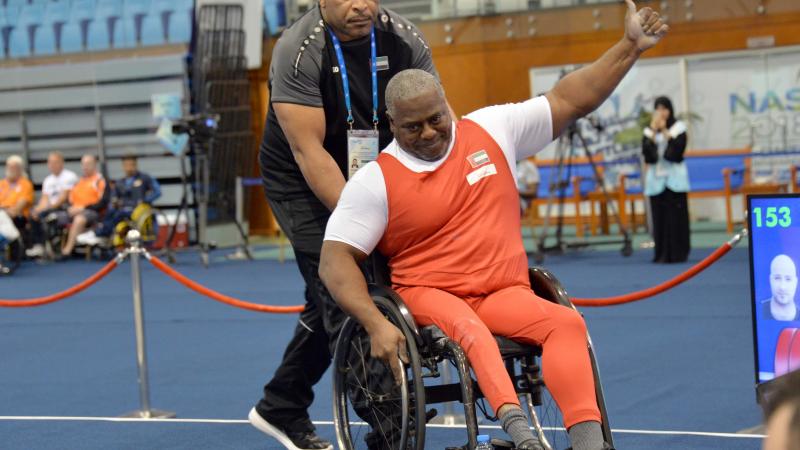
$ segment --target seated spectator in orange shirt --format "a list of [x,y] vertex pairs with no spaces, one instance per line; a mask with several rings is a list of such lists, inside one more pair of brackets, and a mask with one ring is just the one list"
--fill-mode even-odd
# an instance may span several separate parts
[[[33,203],[34,197],[33,185],[28,179],[24,172],[24,162],[19,156],[13,155],[6,160],[5,168],[6,172],[6,178],[0,181],[0,244],[11,242],[21,238],[20,230],[25,227],[30,208]],[[9,274],[12,270],[0,265],[0,274]]]
[[21,157],[12,154],[6,161],[5,167],[6,173],[6,178],[0,181],[0,211],[6,216],[6,220],[12,221],[18,232],[9,231],[5,234],[0,229],[0,234],[3,234],[7,240],[11,241],[19,238],[18,229],[25,225],[32,205],[34,200],[34,192],[33,185],[27,177],[24,171],[24,163]]
[[67,213],[72,222],[66,243],[63,247],[61,252],[63,257],[70,255],[74,249],[77,241],[77,237],[100,219],[100,214],[107,206],[110,194],[106,181],[97,169],[97,158],[92,155],[84,155],[81,160],[83,175],[75,185],[70,192]]

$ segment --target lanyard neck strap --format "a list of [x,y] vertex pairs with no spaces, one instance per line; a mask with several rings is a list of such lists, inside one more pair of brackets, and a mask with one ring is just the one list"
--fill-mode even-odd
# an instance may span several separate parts
[[[347,110],[347,122],[350,128],[353,128],[354,119],[352,110],[349,80],[340,42],[333,31],[329,28],[328,30],[334,46],[342,81],[345,101],[345,105]],[[374,27],[373,26],[370,33],[371,41],[371,58],[370,62],[373,112],[372,118],[374,127],[376,130],[379,121],[378,114],[378,96],[376,44]]]

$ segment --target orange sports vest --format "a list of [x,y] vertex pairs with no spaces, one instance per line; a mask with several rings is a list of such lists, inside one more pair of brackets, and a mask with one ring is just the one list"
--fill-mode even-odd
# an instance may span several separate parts
[[385,179],[388,207],[388,225],[377,248],[388,258],[393,284],[397,287],[425,286],[444,290],[458,296],[481,296],[512,285],[528,285],[528,262],[521,236],[518,190],[504,153],[490,135],[476,123],[466,119],[458,122],[454,147],[445,161],[433,172],[414,173],[391,155],[381,153],[377,160]]
[[98,172],[90,177],[81,177],[69,193],[69,201],[71,205],[85,208],[98,202],[102,199],[106,185],[104,178]]

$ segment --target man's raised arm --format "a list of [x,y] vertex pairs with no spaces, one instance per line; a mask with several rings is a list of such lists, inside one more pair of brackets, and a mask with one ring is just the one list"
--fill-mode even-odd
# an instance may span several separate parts
[[367,284],[359,265],[368,256],[351,245],[336,241],[327,240],[323,242],[320,261],[320,277],[323,282],[340,307],[349,315],[355,318],[364,328],[370,336],[371,348],[371,356],[383,360],[390,365],[397,383],[401,380],[398,356],[408,363],[405,347],[405,339],[401,331],[389,322],[377,308],[368,292]]
[[553,120],[553,137],[558,136],[568,125],[599,107],[611,94],[643,52],[657,44],[670,28],[661,19],[658,13],[647,7],[637,11],[634,0],[625,0],[628,8],[625,19],[625,36],[599,59],[590,65],[582,68],[564,77],[555,86],[546,96],[550,104]]

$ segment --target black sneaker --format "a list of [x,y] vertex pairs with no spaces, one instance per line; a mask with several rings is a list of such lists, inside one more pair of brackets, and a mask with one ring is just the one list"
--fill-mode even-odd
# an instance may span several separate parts
[[329,442],[320,438],[312,431],[293,432],[286,430],[278,425],[270,423],[261,416],[254,406],[249,413],[248,417],[250,424],[260,431],[274,438],[289,450],[333,450],[333,445]]

